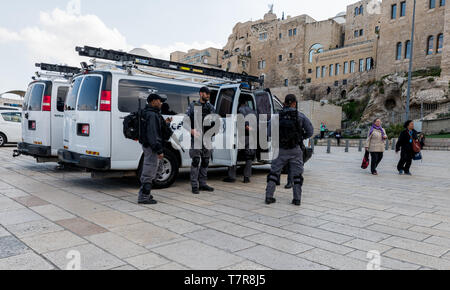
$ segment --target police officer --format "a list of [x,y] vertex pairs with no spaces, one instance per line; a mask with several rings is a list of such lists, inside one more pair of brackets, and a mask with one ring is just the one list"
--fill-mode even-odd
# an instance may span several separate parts
[[297,98],[293,95],[288,95],[285,100],[284,108],[280,114],[280,149],[278,158],[273,161],[271,171],[268,177],[268,182],[266,192],[266,204],[271,204],[275,203],[274,193],[277,185],[280,181],[280,176],[283,169],[288,163],[293,177],[293,183],[294,198],[292,203],[297,206],[301,205],[302,186],[304,180],[302,175],[304,171],[303,154],[302,150],[299,144],[305,139],[309,138],[313,135],[314,129],[309,119],[303,114],[298,111],[297,106]]
[[[251,128],[248,122],[246,122],[245,127],[245,149],[243,152],[245,157],[246,163],[244,170],[244,183],[250,183],[250,179],[252,175],[252,170],[253,162],[255,158],[256,154],[256,150],[250,148],[250,131],[255,129]],[[239,101],[239,106],[238,113],[246,117],[252,114],[256,116],[256,112],[248,106],[248,98],[241,98]],[[228,171],[228,177],[223,180],[223,181],[228,183],[232,183],[236,182],[236,176],[237,166],[231,166]]]
[[138,203],[152,205],[157,203],[151,193],[153,181],[155,180],[159,166],[159,162],[164,159],[164,143],[168,141],[170,137],[173,133],[169,125],[172,121],[171,117],[165,121],[161,114],[161,109],[163,101],[162,97],[156,94],[151,94],[147,100],[148,103],[142,113],[141,133],[142,131],[141,141],[144,153],[143,168],[141,178],[141,182],[142,186],[139,193]]
[[[186,115],[191,119],[191,145],[190,156],[192,159],[191,176],[192,193],[197,195],[201,191],[213,192],[215,189],[207,185],[207,174],[212,152],[204,146],[203,135],[209,128],[203,126],[204,119],[209,115],[216,113],[214,107],[210,103],[210,90],[206,87],[200,88],[200,99],[191,103],[186,113]],[[196,120],[195,115],[196,111],[201,112],[201,119]],[[196,144],[199,148],[195,148]]]

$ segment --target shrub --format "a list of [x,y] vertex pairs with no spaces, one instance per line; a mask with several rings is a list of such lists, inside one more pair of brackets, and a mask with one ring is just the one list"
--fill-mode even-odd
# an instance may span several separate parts
[[389,139],[396,138],[398,138],[400,134],[404,129],[403,124],[393,124],[395,125],[390,125],[386,130],[386,132],[388,136]]

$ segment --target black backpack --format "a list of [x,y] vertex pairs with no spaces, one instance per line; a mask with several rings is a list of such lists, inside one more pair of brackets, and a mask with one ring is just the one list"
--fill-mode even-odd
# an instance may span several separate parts
[[282,111],[280,114],[280,121],[279,125],[280,129],[279,136],[280,134],[280,147],[284,149],[292,149],[297,147],[302,141],[302,137],[300,132],[298,116],[298,111]]
[[132,113],[126,117],[125,118],[123,124],[123,131],[125,138],[130,139],[136,141],[140,140],[140,115],[142,115],[138,112],[133,112],[135,113]]

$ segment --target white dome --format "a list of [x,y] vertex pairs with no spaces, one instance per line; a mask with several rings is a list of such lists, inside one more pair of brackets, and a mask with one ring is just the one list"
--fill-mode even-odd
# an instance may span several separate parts
[[337,14],[336,17],[345,17],[346,16],[346,12],[341,12]]
[[140,48],[136,48],[132,50],[128,53],[141,56],[146,57],[152,57],[152,56],[146,49]]

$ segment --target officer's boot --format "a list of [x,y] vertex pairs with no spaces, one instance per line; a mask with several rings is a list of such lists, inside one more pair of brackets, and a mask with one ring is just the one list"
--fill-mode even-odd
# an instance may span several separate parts
[[152,194],[151,196],[152,184],[146,183],[147,184],[143,184],[140,190],[139,195],[138,203],[140,204],[153,205],[158,203],[154,200]]

